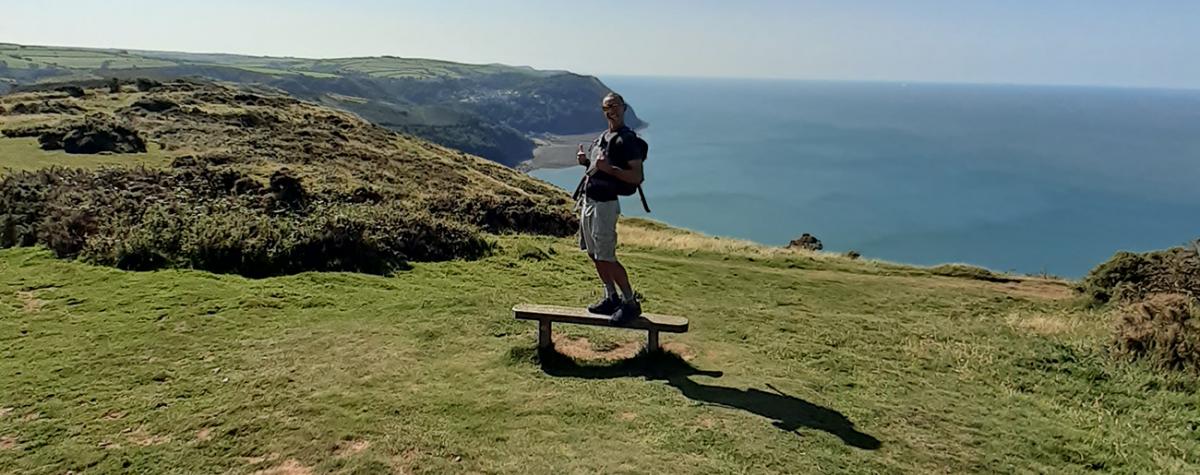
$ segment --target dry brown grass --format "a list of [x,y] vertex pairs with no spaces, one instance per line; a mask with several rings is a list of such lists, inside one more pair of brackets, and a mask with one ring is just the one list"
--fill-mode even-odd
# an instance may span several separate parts
[[1087,319],[1081,318],[1077,315],[1053,314],[1014,312],[1006,317],[1006,322],[1020,330],[1036,334],[1049,336],[1058,335],[1069,335],[1078,333],[1092,324]]
[[716,237],[685,229],[670,227],[655,221],[639,218],[623,218],[618,225],[618,233],[621,244],[684,251],[697,251],[756,257],[774,257],[801,256],[824,260],[850,260],[840,255],[797,249],[767,246],[746,240]]

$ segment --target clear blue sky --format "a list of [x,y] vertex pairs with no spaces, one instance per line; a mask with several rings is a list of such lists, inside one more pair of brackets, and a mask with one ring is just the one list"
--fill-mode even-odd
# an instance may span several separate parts
[[345,0],[341,1],[215,0],[204,2],[41,0],[0,0],[0,42],[318,57],[390,55],[482,63],[496,62],[597,74],[701,76],[1007,83],[1074,84],[1200,88],[1200,0],[1053,0],[723,1],[695,0],[577,2],[573,1],[415,1]]

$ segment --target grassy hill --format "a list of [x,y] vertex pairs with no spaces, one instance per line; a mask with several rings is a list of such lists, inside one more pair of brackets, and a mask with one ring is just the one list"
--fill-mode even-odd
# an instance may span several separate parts
[[1113,362],[1104,355],[1110,329],[1106,312],[1081,309],[1064,282],[1029,278],[1005,283],[939,276],[922,269],[746,245],[628,219],[622,226],[624,257],[650,311],[689,316],[690,333],[664,336],[667,356],[636,357],[643,333],[556,325],[557,354],[537,356],[534,324],[513,320],[508,308],[519,302],[582,304],[597,296],[590,265],[568,238],[500,236],[500,251],[482,260],[419,264],[391,278],[342,273],[312,273],[256,280],[184,270],[129,272],[59,260],[37,247],[0,251],[0,420],[0,470],[6,473],[123,472],[260,473],[648,473],[670,467],[674,473],[1077,473],[1088,472],[1193,473],[1200,467],[1199,413],[1195,377]]
[[[375,126],[350,114],[276,94],[204,82],[141,83],[116,89],[68,87],[46,92],[12,94],[0,97],[0,151],[0,168],[12,174],[0,181],[0,247],[44,243],[60,255],[132,269],[180,266],[258,276],[310,270],[351,270],[384,273],[412,261],[480,257],[492,247],[484,233],[518,232],[561,236],[573,232],[576,225],[565,192],[495,163]],[[113,164],[128,165],[92,171],[77,170]],[[74,168],[45,168],[56,164]]]
[[[0,43],[0,78],[24,86],[52,82],[146,77],[162,80],[196,77],[275,87],[299,98],[351,111],[375,123],[511,166],[531,157],[534,145],[528,136],[546,133],[571,134],[603,130],[605,123],[597,108],[601,98],[610,90],[596,78],[560,71],[545,71],[497,64],[473,65],[426,59],[383,57],[315,59],[31,46]],[[633,126],[643,124],[631,110],[628,121]],[[0,94],[6,86],[0,82]]]
[[0,60],[6,61],[10,69],[46,70],[58,68],[84,70],[151,68],[197,64],[224,65],[268,74],[289,75],[307,75],[313,77],[332,77],[356,73],[379,78],[440,79],[474,78],[498,74],[517,74],[535,77],[543,77],[565,73],[561,71],[543,71],[525,67],[516,67],[499,64],[467,64],[421,58],[401,58],[393,56],[323,59],[253,56],[226,54],[205,54],[135,50],[37,46],[0,43]]

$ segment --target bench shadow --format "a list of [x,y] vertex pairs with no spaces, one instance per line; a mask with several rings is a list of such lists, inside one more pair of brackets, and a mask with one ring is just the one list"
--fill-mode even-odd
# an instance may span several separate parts
[[546,374],[557,377],[568,377],[588,379],[609,379],[627,377],[640,377],[650,380],[662,380],[689,399],[702,403],[743,410],[771,420],[774,427],[786,432],[798,433],[801,428],[820,430],[839,437],[845,444],[862,449],[877,450],[882,444],[877,438],[857,430],[853,422],[839,412],[787,394],[770,385],[768,391],[752,388],[742,389],[697,383],[688,378],[694,376],[722,377],[724,372],[697,369],[677,354],[669,352],[640,353],[634,357],[622,360],[582,364],[570,357],[551,349],[536,351],[536,361]]

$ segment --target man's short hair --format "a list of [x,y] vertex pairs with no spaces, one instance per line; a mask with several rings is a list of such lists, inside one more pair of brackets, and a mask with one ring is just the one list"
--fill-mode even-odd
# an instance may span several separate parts
[[611,98],[619,100],[622,105],[626,105],[624,98],[619,94],[615,92],[609,92],[601,101]]

